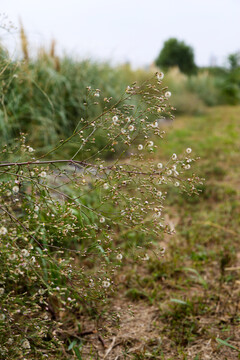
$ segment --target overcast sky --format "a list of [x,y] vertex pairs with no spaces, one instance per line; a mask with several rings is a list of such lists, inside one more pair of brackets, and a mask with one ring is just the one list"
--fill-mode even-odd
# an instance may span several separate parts
[[[223,64],[227,55],[240,50],[240,0],[106,0],[0,0],[0,13],[6,13],[11,21],[19,27],[19,18],[21,18],[33,49],[40,45],[49,45],[52,38],[56,39],[59,54],[64,50],[69,54],[73,54],[83,58],[90,57],[95,60],[109,60],[115,63],[130,62],[134,67],[148,65],[153,62],[163,45],[164,41],[171,37],[175,37],[186,42],[194,48],[197,65],[208,65],[212,62],[216,61],[218,65]],[[18,47],[18,33],[7,35],[1,31],[2,38],[14,52]]]

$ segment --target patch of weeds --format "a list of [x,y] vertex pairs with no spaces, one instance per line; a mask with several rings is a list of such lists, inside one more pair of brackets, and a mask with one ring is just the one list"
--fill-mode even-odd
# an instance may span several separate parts
[[155,280],[160,280],[164,278],[166,279],[169,278],[178,277],[181,271],[177,263],[178,258],[177,260],[176,258],[174,263],[174,259],[170,260],[172,261],[166,261],[152,260],[149,264],[148,268],[151,273],[151,275],[154,279]]
[[192,251],[190,255],[190,258],[194,261],[200,262],[204,262],[208,260],[208,253],[204,250],[200,251]]
[[212,162],[204,166],[204,170],[203,168],[202,170],[206,179],[212,178],[220,180],[222,180],[226,174],[226,170],[218,165],[212,164]]
[[198,316],[202,314],[206,311],[206,308],[202,298],[197,298],[190,301],[184,301],[175,299],[176,302],[172,301],[169,305],[169,309],[160,318],[167,324],[164,329],[164,331],[171,339],[176,345],[185,346],[194,341],[194,340],[198,335],[199,327],[198,320]]
[[149,299],[148,295],[143,291],[139,290],[136,288],[132,288],[128,290],[127,290],[125,294],[126,297],[132,301],[136,301]]

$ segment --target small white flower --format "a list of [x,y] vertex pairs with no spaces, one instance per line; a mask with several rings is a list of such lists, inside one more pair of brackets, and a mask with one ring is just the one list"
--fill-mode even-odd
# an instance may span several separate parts
[[148,254],[144,254],[146,255],[142,258],[142,260],[147,261],[149,260],[149,258]]
[[123,134],[127,133],[126,132],[126,131],[123,127],[121,130],[122,135]]
[[18,193],[19,191],[19,186],[16,185],[12,188],[13,192]]
[[157,111],[159,114],[162,110],[162,108],[160,107],[159,108],[158,106]]
[[190,169],[191,167],[190,163],[189,165],[188,163],[185,167],[186,170]]
[[157,166],[158,169],[162,169],[163,168],[163,164],[162,163],[158,163]]
[[39,206],[36,205],[34,208],[34,211],[37,212],[39,211]]
[[2,286],[0,289],[0,295],[3,295],[5,291],[5,290]]
[[36,259],[33,255],[30,261],[32,265],[33,264],[36,262]]
[[0,235],[6,235],[8,231],[6,227],[2,226],[0,229]]
[[164,78],[164,74],[165,73],[161,72],[156,74],[158,82],[159,81],[160,81]]
[[143,145],[141,144],[138,145],[138,150],[141,150],[139,151],[143,150]]
[[116,260],[122,260],[123,257],[121,253],[117,254],[116,258],[118,259]]
[[193,151],[192,150],[191,148],[187,148],[186,151],[187,154],[189,154]]
[[22,346],[24,349],[30,349],[31,347],[29,342],[27,339],[23,341]]
[[40,177],[45,178],[46,178],[47,174],[45,171],[42,171],[39,175]]
[[134,127],[135,126],[131,125],[128,127],[129,131],[134,131]]
[[109,189],[109,184],[108,183],[104,183],[103,187],[105,190]]
[[170,98],[171,97],[171,93],[172,92],[169,91],[165,92],[165,96],[166,98]]
[[0,321],[4,321],[5,319],[6,318],[4,314],[0,314]]
[[7,190],[6,192],[6,196],[8,196],[8,197],[12,195],[10,194],[12,194],[10,190]]
[[165,253],[166,249],[165,247],[162,247],[160,251],[161,255],[163,255]]
[[104,223],[105,222],[105,218],[103,217],[101,217],[99,221],[101,222],[99,223]]
[[128,123],[132,121],[131,120],[130,117],[127,117],[126,119]]
[[12,253],[14,254],[10,254],[9,257],[10,260],[15,260],[17,256],[15,255],[17,254]]
[[175,183],[176,188],[177,187],[181,184],[177,181]]
[[172,159],[175,160],[177,159],[177,155],[175,153],[172,155]]
[[157,128],[158,126],[158,121],[155,121],[152,125],[153,128]]
[[103,287],[106,288],[107,288],[111,285],[109,281],[103,281],[102,284]]
[[157,196],[161,197],[162,196],[162,192],[160,191],[158,191],[157,194]]
[[160,216],[161,218],[161,211],[158,211],[155,215],[155,217],[159,218]]
[[118,115],[117,117],[116,115],[112,117],[113,124],[116,125],[118,122]]
[[32,147],[31,147],[29,147],[28,150],[30,153],[35,151],[34,150]]
[[31,178],[32,177],[36,174],[32,171],[30,173]]
[[94,97],[99,97],[100,95],[100,93],[99,92],[95,92],[94,95]]
[[28,250],[26,249],[22,249],[22,254],[24,257],[28,257],[30,255]]
[[168,176],[172,175],[172,170],[170,168],[167,172],[167,175],[170,175]]
[[152,147],[154,145],[153,141],[149,141],[148,144],[149,147]]

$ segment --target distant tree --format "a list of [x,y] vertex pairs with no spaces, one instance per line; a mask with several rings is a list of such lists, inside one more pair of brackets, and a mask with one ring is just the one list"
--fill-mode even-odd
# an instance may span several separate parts
[[230,68],[230,70],[234,70],[240,67],[240,53],[238,52],[239,53],[234,53],[229,55],[228,57],[228,61]]
[[178,66],[181,72],[186,73],[184,74],[190,75],[196,73],[197,67],[194,60],[194,53],[192,48],[184,43],[183,41],[179,41],[175,38],[170,38],[169,40],[165,41],[164,45],[158,57],[155,62],[157,66],[167,69],[171,67]]

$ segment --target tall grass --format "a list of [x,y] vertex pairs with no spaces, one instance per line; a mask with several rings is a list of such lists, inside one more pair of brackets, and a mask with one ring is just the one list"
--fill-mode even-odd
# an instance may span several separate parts
[[[132,70],[129,64],[114,67],[107,63],[100,63],[88,60],[80,60],[67,56],[60,58],[56,55],[54,40],[49,49],[40,48],[36,57],[32,59],[29,51],[30,47],[23,27],[21,24],[20,35],[23,60],[11,60],[6,49],[0,48],[0,63],[7,67],[0,75],[2,90],[0,114],[0,134],[1,141],[10,142],[22,132],[27,133],[37,149],[41,152],[45,152],[54,144],[72,133],[82,118],[86,121],[93,118],[105,109],[108,103],[102,96],[96,98],[98,105],[91,106],[95,98],[89,99],[89,86],[93,94],[96,89],[101,89],[107,99],[111,98],[114,103],[123,93],[128,85],[136,80],[140,83],[147,79],[159,69],[153,67],[148,70]],[[200,71],[197,75],[189,77],[181,73],[177,68],[173,68],[165,76],[163,84],[167,84],[172,93],[171,102],[176,109],[178,113],[193,114],[200,114],[204,112],[207,106],[212,106],[224,103],[237,104],[240,98],[239,85],[226,71],[217,74],[206,71]],[[96,140],[96,147],[100,140]]]

